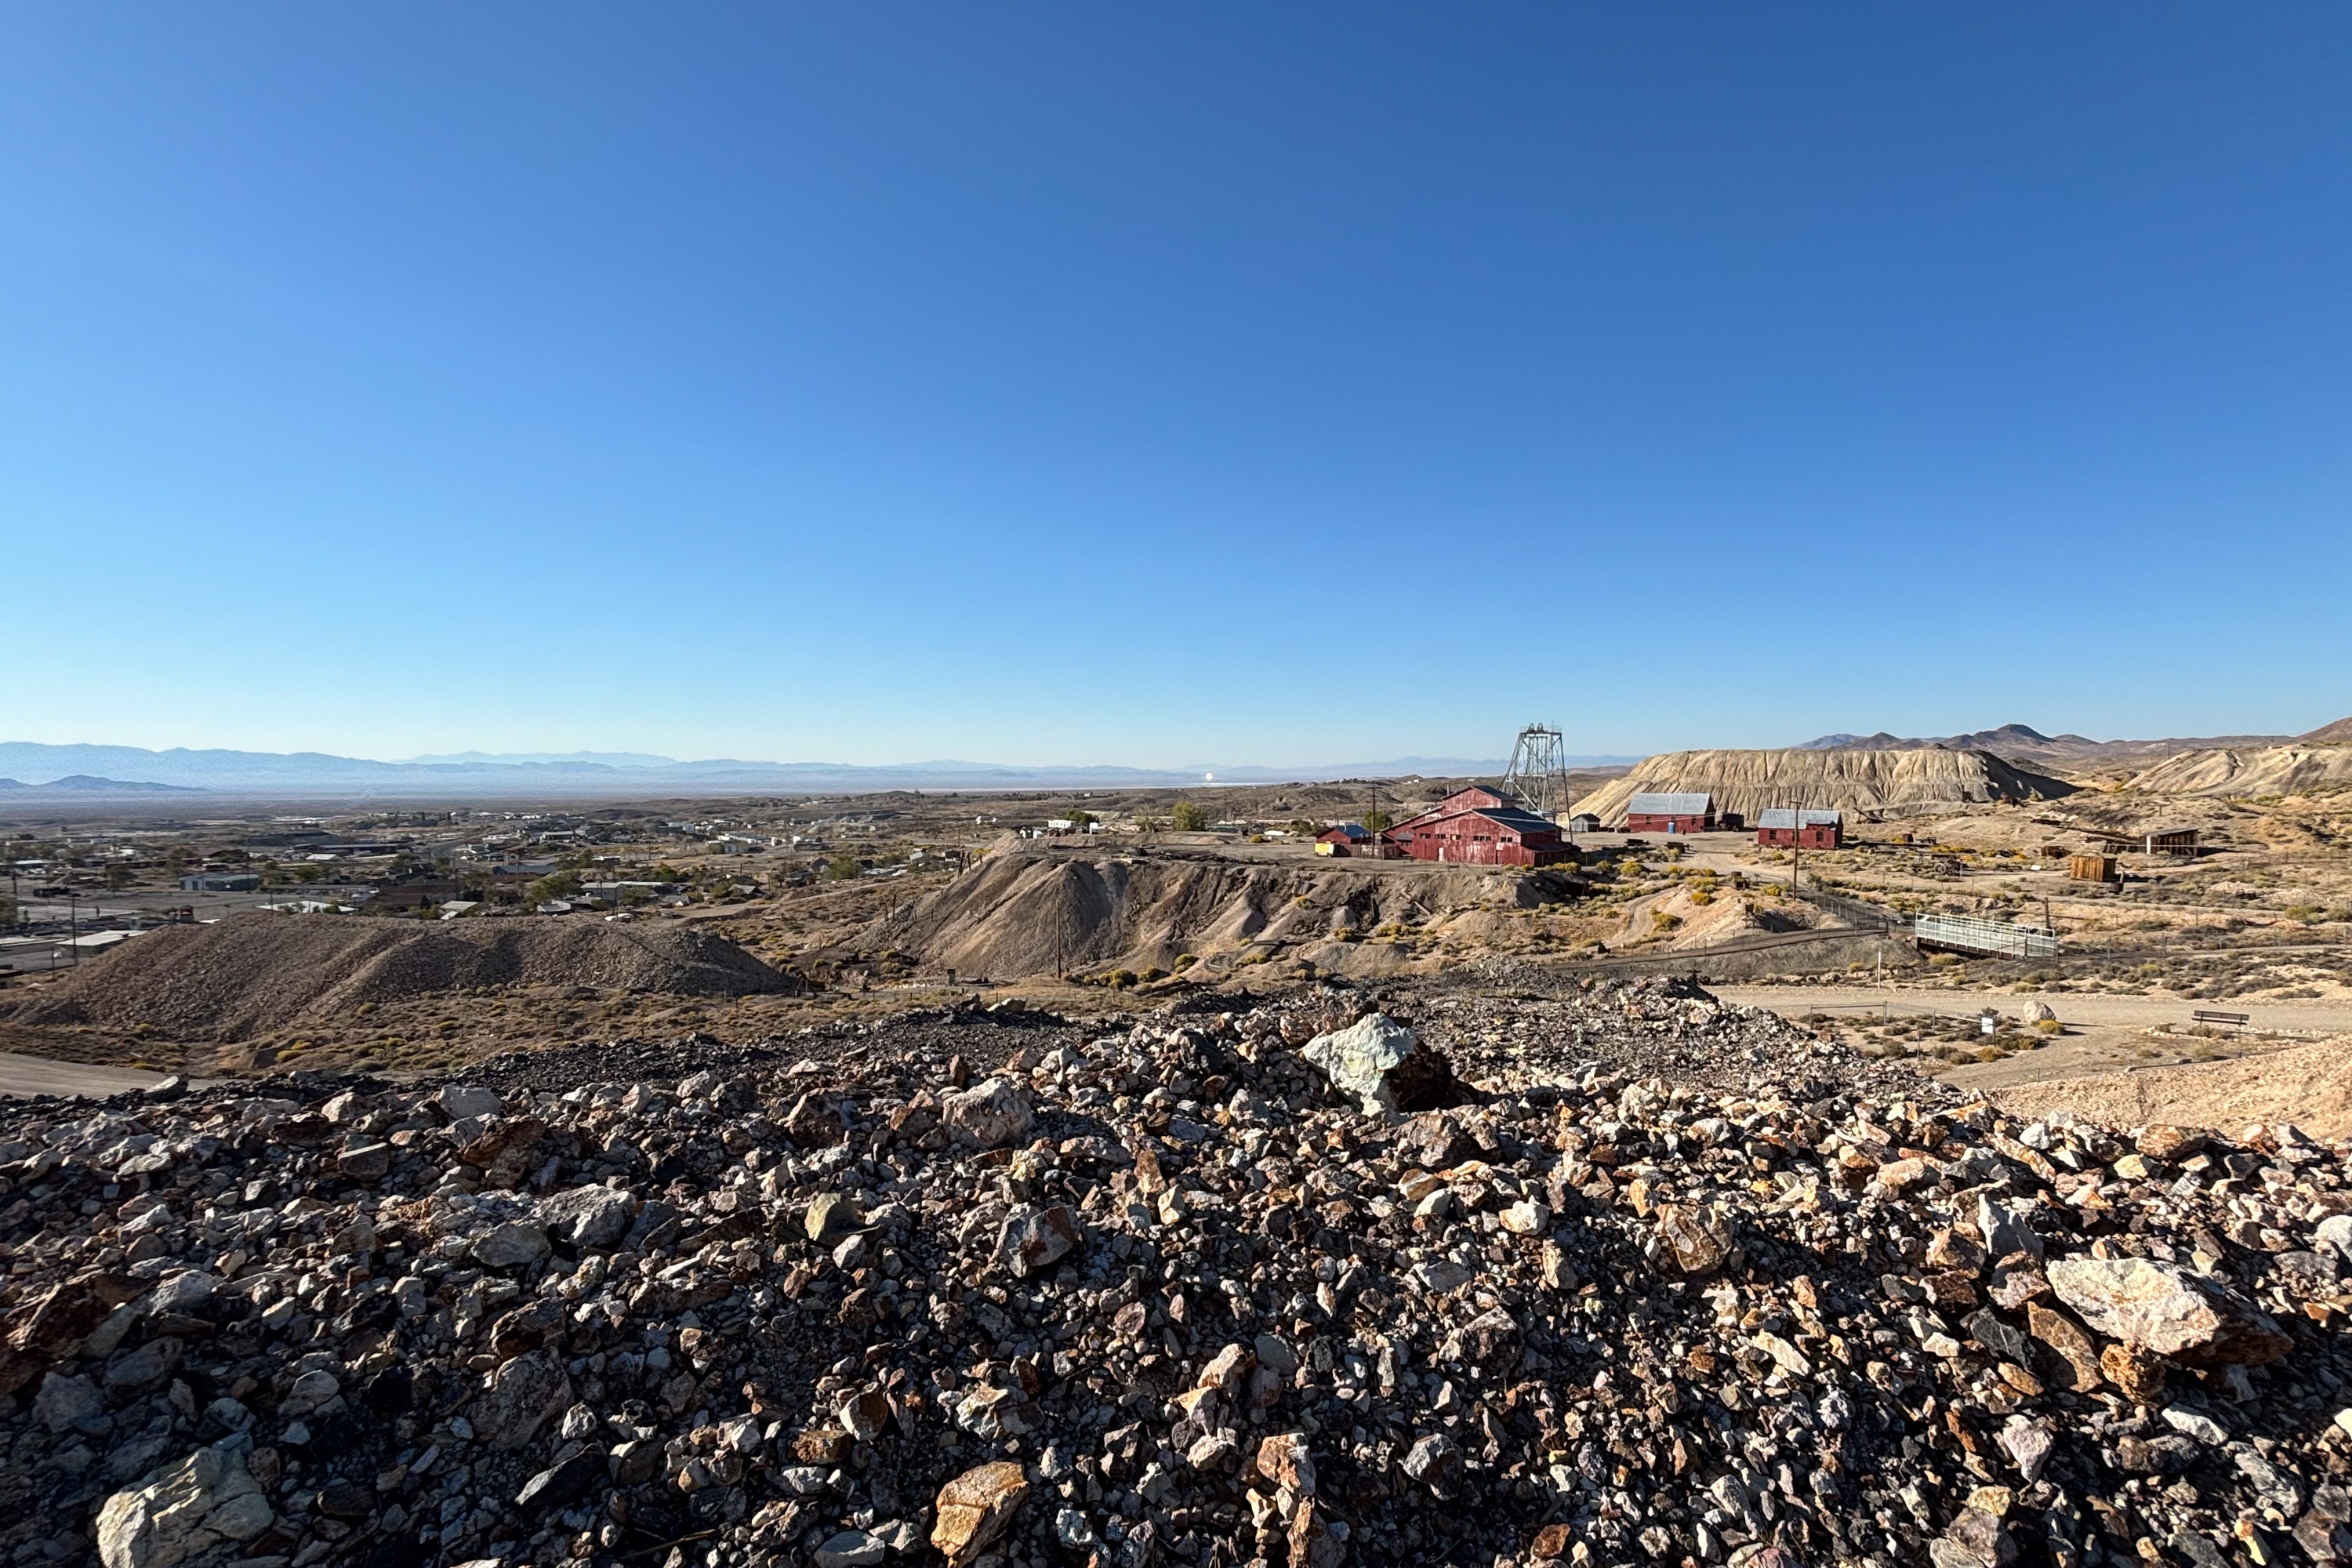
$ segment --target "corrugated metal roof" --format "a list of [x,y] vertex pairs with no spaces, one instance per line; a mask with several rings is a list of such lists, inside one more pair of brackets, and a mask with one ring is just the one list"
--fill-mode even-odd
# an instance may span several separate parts
[[1801,826],[1841,826],[1843,819],[1842,811],[1807,808],[1771,807],[1763,809],[1758,820],[1758,826],[1762,829],[1790,830]]
[[1507,806],[1476,808],[1465,815],[1478,816],[1522,833],[1557,833],[1559,826],[1549,819],[1520,808]]
[[[1432,814],[1437,826],[1464,817],[1479,817],[1521,833],[1558,833],[1559,825],[1538,815],[1511,806],[1476,806],[1442,814]],[[1428,819],[1416,819],[1417,824]]]
[[1710,809],[1711,795],[1704,793],[1637,793],[1631,797],[1626,809],[1629,815],[1705,816]]

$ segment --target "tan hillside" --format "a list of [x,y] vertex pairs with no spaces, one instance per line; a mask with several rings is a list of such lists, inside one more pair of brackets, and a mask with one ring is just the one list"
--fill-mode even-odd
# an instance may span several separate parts
[[1511,910],[1542,900],[1542,880],[1503,870],[1488,874],[1413,864],[1244,862],[1202,855],[1118,856],[1016,851],[994,854],[945,887],[887,915],[870,930],[866,940],[971,975],[1002,980],[1113,966],[1171,969],[1181,954],[1205,958],[1283,944],[1326,963],[1345,956],[1336,933],[1370,933],[1393,922],[1485,941],[1509,931]]
[[2352,746],[2296,744],[2249,750],[2229,748],[2193,752],[2171,758],[2134,777],[2132,788],[2149,794],[2242,795],[2289,795],[2352,787]]
[[2352,717],[2347,717],[2295,738],[2302,743],[2307,745],[2336,745],[2352,744]]
[[1812,906],[1793,897],[1782,897],[1776,888],[1761,888],[1747,891],[1721,888],[1703,894],[1690,886],[1678,886],[1634,900],[1626,906],[1619,931],[1608,940],[1612,952],[1641,952],[1651,942],[1666,951],[1688,951],[1755,935],[1815,929],[1838,923]]
[[727,941],[703,932],[663,925],[628,925],[538,916],[429,922],[329,916],[301,917],[254,912],[235,914],[210,924],[168,926],[144,934],[54,985],[1,1011],[0,1016],[28,1024],[155,1027],[178,1039],[240,1040],[282,1027],[349,1016],[362,1005],[513,986],[593,986],[689,995],[730,996],[793,991],[799,984]]
[[2103,1073],[2032,1083],[1991,1091],[2001,1110],[2021,1117],[2042,1117],[2059,1110],[2119,1126],[2161,1123],[2202,1127],[2234,1133],[2249,1123],[2290,1121],[2315,1137],[2332,1141],[2352,1135],[2352,1038],[2336,1038],[2230,1060]]
[[1830,751],[1799,750],[1709,750],[1664,753],[1646,759],[1623,778],[1611,782],[1576,804],[1577,812],[1591,812],[1612,826],[1622,822],[1631,796],[1643,792],[1704,792],[1714,795],[1716,808],[1753,817],[1765,807],[1791,805],[1857,810],[1925,808],[2000,800],[2053,799],[2074,793],[2075,785],[2013,765],[1987,751],[1931,748],[1906,750]]

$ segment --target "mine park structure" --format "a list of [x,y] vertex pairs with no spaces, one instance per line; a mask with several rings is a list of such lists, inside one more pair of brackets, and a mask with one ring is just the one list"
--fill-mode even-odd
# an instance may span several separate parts
[[1503,781],[1503,791],[1526,811],[1555,823],[1564,823],[1570,802],[1561,731],[1541,723],[1529,723],[1516,738],[1511,761]]
[[1335,824],[1318,836],[1318,854],[1385,859],[1406,858],[1439,863],[1490,867],[1538,868],[1572,859],[1575,851],[1565,837],[1570,795],[1559,730],[1532,722],[1517,736],[1510,763],[1499,785],[1473,784],[1454,792],[1433,806],[1376,833],[1354,823]]
[[2021,959],[2055,957],[2060,945],[2055,931],[2047,926],[2031,926],[1953,915],[1920,915],[1915,922],[1914,938],[1918,948]]

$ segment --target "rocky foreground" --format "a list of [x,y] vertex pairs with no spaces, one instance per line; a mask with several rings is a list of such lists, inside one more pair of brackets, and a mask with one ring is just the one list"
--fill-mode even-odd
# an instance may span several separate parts
[[887,1026],[744,1049],[582,1051],[490,1064],[466,1083],[242,1084],[163,1100],[19,1103],[1,1110],[0,1544],[12,1564],[873,1563],[1607,1563],[2265,1564],[2352,1552],[2346,1258],[2352,1250],[2352,1154],[2276,1126],[2220,1136],[2014,1121],[1682,986],[1601,986],[1529,1027],[1513,1005],[1424,1023],[1454,1056],[1330,997],[1234,1016],[1159,1016],[1106,1035],[1048,1019]]

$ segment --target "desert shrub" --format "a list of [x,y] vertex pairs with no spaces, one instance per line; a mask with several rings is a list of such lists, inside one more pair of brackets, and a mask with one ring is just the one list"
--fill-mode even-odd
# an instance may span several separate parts
[[527,897],[531,903],[576,898],[582,891],[582,882],[576,872],[562,871],[534,880],[529,886]]
[[1177,831],[1191,832],[1203,830],[1209,823],[1206,810],[1196,802],[1181,796],[1171,808],[1170,816],[1171,826]]

